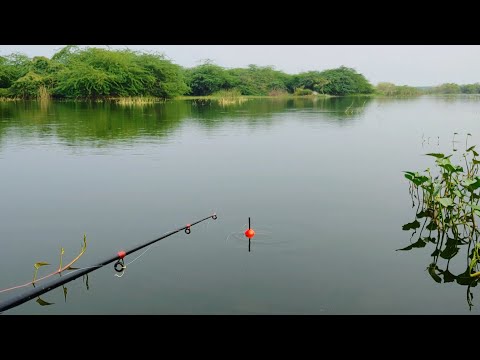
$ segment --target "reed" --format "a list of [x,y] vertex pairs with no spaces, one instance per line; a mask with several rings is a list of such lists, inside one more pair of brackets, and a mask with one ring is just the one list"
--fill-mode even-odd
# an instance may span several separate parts
[[43,102],[48,102],[51,98],[51,97],[50,93],[45,85],[41,85],[38,90],[37,96],[37,100],[39,100]]
[[164,101],[163,99],[155,98],[157,97],[143,96],[139,96],[137,97],[128,97],[110,98],[110,100],[115,102],[117,104],[123,106],[142,106],[155,104],[155,103]]
[[240,91],[236,89],[230,89],[226,90],[222,90],[215,93],[211,95],[212,98],[218,102],[221,106],[236,105],[244,103],[249,99],[243,96],[242,96]]

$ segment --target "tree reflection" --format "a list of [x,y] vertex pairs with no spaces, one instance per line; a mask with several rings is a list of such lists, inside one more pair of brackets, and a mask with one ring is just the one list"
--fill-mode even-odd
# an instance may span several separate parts
[[270,98],[251,98],[247,101],[226,106],[213,99],[200,99],[178,100],[135,106],[122,106],[113,102],[96,103],[92,101],[88,102],[23,101],[11,102],[0,102],[0,145],[3,137],[11,135],[22,137],[54,137],[66,146],[86,146],[103,147],[126,141],[133,142],[137,140],[167,138],[182,128],[183,121],[195,122],[208,129],[223,126],[227,123],[247,123],[252,126],[271,126],[276,114],[295,112],[301,115],[308,115],[312,120],[334,122],[340,125],[355,118],[364,111],[372,97],[334,98],[296,97],[272,97]]

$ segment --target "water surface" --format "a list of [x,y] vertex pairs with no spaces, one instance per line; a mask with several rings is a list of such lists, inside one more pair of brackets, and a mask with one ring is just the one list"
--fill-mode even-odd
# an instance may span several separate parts
[[[437,284],[426,271],[433,247],[407,252],[394,251],[409,244],[410,233],[401,228],[415,216],[402,170],[422,170],[433,164],[425,152],[449,152],[454,131],[462,142],[469,132],[471,145],[479,141],[480,100],[468,97],[442,98],[421,97],[413,99],[350,98],[314,99],[257,99],[225,108],[211,101],[172,101],[151,106],[129,108],[97,103],[0,103],[0,289],[26,282],[33,277],[33,264],[41,260],[53,264],[40,273],[55,270],[61,246],[65,249],[65,261],[76,257],[85,232],[89,247],[77,266],[84,266],[216,212],[219,218],[200,224],[188,235],[181,233],[165,239],[128,267],[123,277],[117,278],[111,265],[89,274],[88,287],[81,278],[67,285],[67,298],[60,287],[40,297],[53,305],[41,306],[33,300],[4,314],[435,314],[478,313],[480,303],[469,312],[465,287],[454,283]],[[250,216],[257,234],[248,253],[248,242],[242,235]],[[10,295],[0,294],[0,301]]]

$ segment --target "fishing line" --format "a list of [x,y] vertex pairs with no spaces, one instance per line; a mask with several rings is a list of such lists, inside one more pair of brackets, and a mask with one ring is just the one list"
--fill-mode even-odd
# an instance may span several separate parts
[[[160,244],[156,243],[158,244],[152,244],[133,260],[125,264],[123,264],[119,263],[119,269],[121,269],[121,271],[117,271],[117,272],[121,272],[121,275],[115,274],[114,275],[115,277],[122,278],[125,273],[126,267],[136,261],[149,251],[149,250],[158,246]],[[210,219],[214,219],[213,216],[212,217],[207,219],[204,224],[205,230],[208,230],[208,225],[213,221]],[[217,215],[218,213],[217,212],[213,212],[214,216],[219,216]],[[168,233],[164,233],[163,235],[167,234]]]

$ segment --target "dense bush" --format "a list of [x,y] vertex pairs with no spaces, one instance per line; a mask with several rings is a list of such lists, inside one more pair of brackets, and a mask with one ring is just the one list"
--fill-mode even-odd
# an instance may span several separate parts
[[314,91],[323,94],[342,95],[372,93],[373,87],[363,76],[351,68],[343,67],[322,71],[310,71],[295,75],[287,74],[270,66],[265,67],[250,65],[246,68],[227,69],[207,61],[196,67],[184,69],[168,60],[162,55],[124,50],[114,50],[99,48],[80,48],[76,46],[66,46],[49,59],[45,57],[35,57],[31,59],[21,53],[0,57],[0,93],[23,98],[36,98],[40,93],[57,98],[87,98],[134,97],[139,96],[146,97],[169,98],[185,94],[199,96],[210,95],[223,90],[236,90],[242,95],[262,95],[292,93],[298,88],[297,93],[310,94]]

